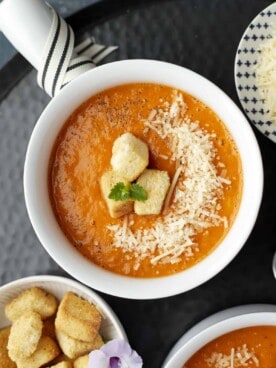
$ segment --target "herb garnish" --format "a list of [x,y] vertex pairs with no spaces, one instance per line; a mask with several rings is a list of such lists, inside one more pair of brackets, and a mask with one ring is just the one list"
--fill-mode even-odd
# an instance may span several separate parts
[[125,201],[129,199],[135,200],[138,201],[145,201],[147,198],[147,194],[144,188],[138,184],[134,183],[130,183],[126,184],[119,182],[112,188],[108,197],[109,199],[113,199],[115,201]]

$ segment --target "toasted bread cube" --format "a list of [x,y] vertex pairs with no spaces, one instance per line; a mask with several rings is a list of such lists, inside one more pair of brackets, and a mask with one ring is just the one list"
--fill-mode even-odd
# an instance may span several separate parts
[[35,312],[29,312],[24,314],[13,323],[10,333],[8,343],[8,349],[9,357],[15,362],[22,359],[30,356],[34,353],[37,348],[40,339],[42,334],[43,323],[39,314]]
[[59,331],[56,331],[56,334],[59,345],[64,354],[70,358],[71,359],[75,359],[83,355],[88,353],[93,350],[100,348],[103,344],[103,342],[101,336],[99,335],[96,336],[93,342],[86,342],[74,339],[63,333]]
[[16,364],[11,360],[8,354],[7,343],[8,345],[8,340],[10,332],[10,328],[6,328],[0,331],[0,368],[16,368]]
[[100,182],[102,194],[104,199],[106,203],[111,217],[116,218],[123,216],[133,211],[134,202],[131,200],[121,201],[117,201],[108,198],[111,190],[117,183],[121,182],[128,185],[128,182],[115,172],[111,170],[104,174],[101,178]]
[[46,368],[72,368],[72,363],[68,361],[64,361],[59,363],[58,363],[54,365],[52,365]]
[[75,368],[88,368],[89,360],[89,355],[85,355],[85,356],[80,357],[74,361],[73,366]]
[[37,287],[33,287],[24,291],[18,295],[15,299],[11,300],[5,307],[5,315],[9,320],[14,321],[20,317],[24,312],[34,311],[41,315],[41,319],[45,319],[55,314],[57,307],[57,302],[56,298],[52,295]]
[[50,362],[61,353],[58,346],[57,345],[54,340],[48,337],[42,337],[39,342],[36,350],[32,355],[27,358],[19,360],[16,362],[18,368],[39,368],[44,365]]
[[113,145],[112,152],[111,165],[114,171],[115,171],[128,181],[130,182],[138,178],[138,177],[144,170],[148,166],[149,162],[149,152],[147,144],[130,133],[125,133],[116,139]]
[[55,323],[56,330],[62,332],[72,338],[78,340],[90,342],[93,342],[99,330],[101,321],[101,315],[97,308],[92,304],[71,292],[67,292],[64,296],[59,306],[56,318]]
[[138,179],[136,183],[144,188],[147,194],[147,200],[143,201],[135,201],[134,210],[136,214],[141,215],[145,215],[160,214],[166,195],[170,185],[170,179],[168,173],[165,171],[146,169]]

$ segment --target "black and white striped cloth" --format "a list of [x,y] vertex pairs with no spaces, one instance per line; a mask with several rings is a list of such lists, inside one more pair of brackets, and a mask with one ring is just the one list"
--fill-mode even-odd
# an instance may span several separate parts
[[118,48],[114,46],[107,47],[103,45],[96,44],[93,38],[88,38],[80,44],[75,47],[74,45],[75,41],[74,33],[71,27],[51,8],[53,15],[52,23],[48,38],[43,53],[42,62],[38,72],[37,79],[39,86],[45,90],[51,97],[55,96],[65,85],[83,73],[93,68],[102,60],[115,50]]

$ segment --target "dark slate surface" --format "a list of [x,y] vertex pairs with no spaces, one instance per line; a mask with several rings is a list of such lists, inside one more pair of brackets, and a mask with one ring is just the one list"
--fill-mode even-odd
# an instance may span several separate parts
[[[265,0],[208,0],[150,1],[103,1],[70,18],[70,22],[80,35],[85,31],[91,33],[100,41],[110,44],[119,44],[120,48],[117,54],[109,59],[142,58],[151,58],[164,60],[188,67],[212,80],[238,103],[234,85],[233,72],[234,56],[239,40],[247,25],[256,14],[272,2]],[[255,130],[263,155],[265,174],[264,198],[256,225],[247,243],[236,259],[222,272],[214,278],[200,287],[185,294],[161,300],[149,301],[131,301],[103,295],[118,315],[127,331],[131,343],[144,358],[145,368],[158,368],[177,339],[192,325],[212,313],[231,306],[249,303],[276,303],[276,283],[272,276],[271,263],[275,247],[276,225],[275,221],[276,205],[276,146]],[[28,74],[14,87],[28,68],[19,57],[18,62],[8,65],[5,70],[0,71],[0,96],[6,95],[0,106],[0,285],[24,276],[39,274],[66,274],[50,258],[40,245],[32,229],[25,209],[22,180],[24,159],[28,141],[36,121],[49,99],[36,85],[36,76],[34,71]]]

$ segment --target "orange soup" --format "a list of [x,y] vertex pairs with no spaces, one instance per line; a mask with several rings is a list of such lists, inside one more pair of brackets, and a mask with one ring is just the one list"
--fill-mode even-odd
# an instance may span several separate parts
[[[52,152],[49,168],[49,192],[54,213],[61,228],[75,248],[94,263],[112,272],[135,277],[155,277],[173,274],[184,270],[198,263],[212,252],[224,238],[233,223],[241,201],[242,185],[242,167],[237,147],[225,125],[211,109],[187,93],[163,85],[135,83],[115,87],[93,96],[79,107],[70,117],[59,134]],[[111,168],[112,147],[115,140],[127,131],[147,144],[149,151],[149,168],[166,171],[170,178],[172,196],[168,198],[166,208],[158,215],[138,215],[134,213],[115,219],[110,216],[100,188],[100,179],[105,172]]]
[[237,330],[219,337],[208,344],[201,349],[185,363],[184,368],[218,368],[222,367],[229,368],[251,367],[268,368],[276,368],[276,326],[258,326]]

